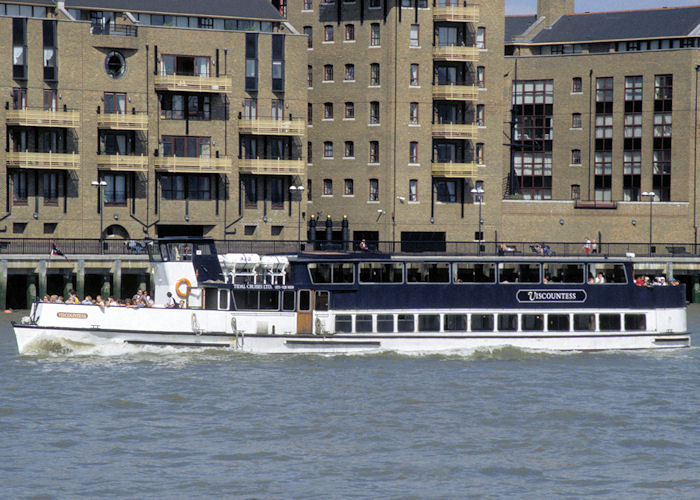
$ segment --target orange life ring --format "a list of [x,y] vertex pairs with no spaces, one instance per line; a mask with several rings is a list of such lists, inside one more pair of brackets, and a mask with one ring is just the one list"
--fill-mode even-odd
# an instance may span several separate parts
[[[187,298],[189,294],[191,285],[190,281],[186,278],[182,278],[177,281],[175,288],[176,292],[176,294],[181,298]],[[186,287],[185,292],[181,291],[181,286],[185,283]]]

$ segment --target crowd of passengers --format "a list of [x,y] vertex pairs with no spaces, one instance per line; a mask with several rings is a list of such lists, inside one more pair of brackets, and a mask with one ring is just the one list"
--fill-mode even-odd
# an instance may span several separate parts
[[87,294],[84,299],[80,300],[74,290],[70,289],[66,297],[59,295],[45,295],[41,301],[45,303],[58,303],[71,304],[96,305],[102,308],[109,307],[144,308],[158,307],[173,308],[186,308],[185,300],[175,301],[171,293],[168,293],[168,299],[165,305],[160,306],[156,306],[148,291],[138,290],[131,298],[127,298],[120,300],[110,295],[106,300],[100,294],[94,298]]
[[638,276],[634,281],[635,285],[640,286],[652,287],[653,286],[676,286],[680,284],[678,280],[671,278],[667,281],[664,276],[658,276],[652,281],[649,276],[644,275],[642,276]]

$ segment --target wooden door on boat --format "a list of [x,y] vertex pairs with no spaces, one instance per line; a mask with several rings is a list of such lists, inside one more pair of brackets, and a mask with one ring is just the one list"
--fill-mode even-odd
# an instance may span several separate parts
[[297,311],[297,333],[305,334],[309,334],[313,333],[313,295],[311,290],[298,290]]

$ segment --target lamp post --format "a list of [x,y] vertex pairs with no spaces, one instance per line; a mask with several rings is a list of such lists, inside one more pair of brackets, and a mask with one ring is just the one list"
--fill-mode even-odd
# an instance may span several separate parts
[[481,248],[482,244],[482,226],[483,222],[482,215],[482,202],[484,191],[480,186],[475,188],[471,189],[471,193],[477,197],[479,204],[479,212],[478,229],[479,227],[478,241],[479,241],[477,254],[480,255]]
[[107,182],[103,180],[97,181],[92,181],[92,185],[96,187],[98,191],[99,202],[100,222],[100,234],[99,238],[100,246],[100,253],[103,253],[103,220],[104,198],[104,189],[107,185]]
[[299,203],[298,212],[298,251],[301,252],[301,203],[304,189],[304,186],[298,185],[300,186],[293,185],[289,187],[292,199],[295,193],[298,193],[298,205]]
[[653,218],[653,209],[652,211],[654,196],[655,198],[655,193],[652,191],[648,192],[642,192],[641,195],[649,198],[650,207],[649,216],[649,256],[651,256],[652,250],[652,240]]

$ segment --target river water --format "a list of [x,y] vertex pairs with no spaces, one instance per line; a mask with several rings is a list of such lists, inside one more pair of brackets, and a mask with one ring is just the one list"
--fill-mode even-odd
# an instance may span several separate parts
[[[651,352],[538,354],[507,348],[461,356],[404,356],[394,355],[336,356],[301,355],[263,356],[219,351],[124,347],[87,351],[57,345],[33,356],[19,356],[6,314],[0,327],[0,493],[3,498],[169,498],[224,497],[249,499],[292,498],[427,498],[503,497],[692,498],[700,497],[700,348]],[[690,331],[700,332],[700,306],[689,307]]]

